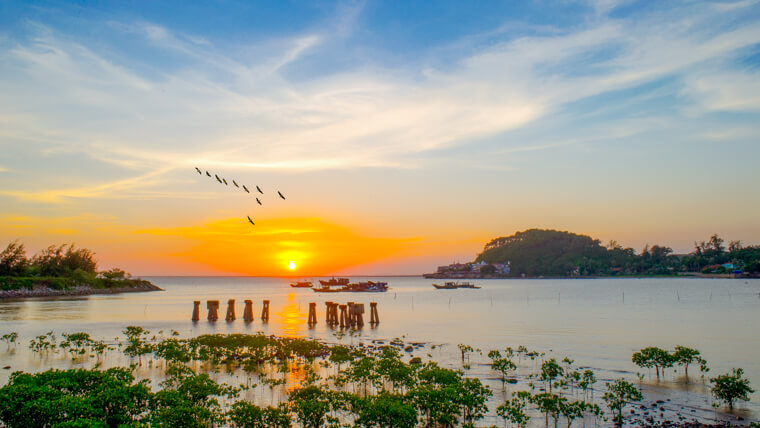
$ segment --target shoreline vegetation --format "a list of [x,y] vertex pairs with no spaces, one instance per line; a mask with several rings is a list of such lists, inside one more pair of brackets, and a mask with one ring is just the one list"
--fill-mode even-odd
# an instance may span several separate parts
[[117,268],[98,272],[94,254],[90,249],[75,248],[73,244],[56,246],[52,245],[42,250],[29,259],[23,244],[13,241],[0,254],[0,299],[61,296],[77,296],[97,294],[112,294],[116,293],[158,291],[163,290],[147,280],[132,277],[129,273]]
[[694,251],[687,254],[674,254],[672,248],[661,245],[647,245],[638,253],[632,248],[624,248],[614,240],[603,246],[600,240],[566,231],[531,229],[506,237],[495,238],[486,244],[483,251],[472,262],[452,264],[438,267],[436,272],[423,274],[424,278],[455,279],[535,278],[553,279],[566,278],[643,277],[756,278],[760,277],[760,246],[744,246],[741,241],[730,241],[727,247],[716,233],[706,241],[694,242]]
[[[531,421],[577,426],[622,425],[685,427],[756,425],[731,413],[736,403],[747,400],[753,391],[740,368],[708,379],[709,368],[698,350],[676,345],[674,352],[654,347],[644,348],[632,355],[632,363],[664,377],[668,368],[681,367],[687,380],[689,364],[699,369],[698,379],[710,385],[713,407],[728,410],[719,419],[713,410],[699,418],[678,409],[678,405],[642,394],[643,374],[637,374],[638,380],[624,378],[604,379],[590,367],[524,347],[481,350],[460,343],[450,368],[437,363],[430,352],[438,346],[406,342],[401,338],[354,344],[326,343],[315,340],[251,334],[209,334],[181,339],[176,331],[154,334],[138,326],[128,326],[114,342],[101,341],[84,332],[62,333],[60,339],[52,331],[29,340],[28,348],[41,360],[70,359],[71,369],[30,372],[15,371],[0,389],[0,423],[7,427],[38,426],[169,426],[300,427],[469,427],[482,426],[486,414],[517,427],[524,427]],[[1,335],[8,352],[21,345],[17,332]],[[101,367],[111,359],[129,362],[129,366]],[[472,367],[487,367],[488,374],[475,375]],[[346,333],[336,332],[336,341],[341,342]]]

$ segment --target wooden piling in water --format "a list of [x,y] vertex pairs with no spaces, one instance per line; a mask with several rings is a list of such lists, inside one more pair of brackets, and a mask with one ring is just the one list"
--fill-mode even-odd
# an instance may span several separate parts
[[341,329],[346,327],[348,323],[347,306],[348,305],[342,304],[344,305],[339,305],[340,310],[340,314],[339,325]]
[[347,315],[346,326],[349,327],[353,328],[354,326],[354,317],[355,313],[354,306],[354,302],[347,302]]
[[333,327],[338,324],[338,303],[332,302],[326,302],[326,322],[328,326]]
[[218,315],[219,301],[217,300],[208,300],[207,303],[208,315],[207,319],[210,321],[217,321],[218,319]]
[[263,322],[268,322],[269,318],[269,305],[270,301],[268,300],[264,300],[263,303],[261,318]]
[[195,322],[199,321],[200,313],[200,305],[201,301],[193,301],[194,307],[192,315],[192,321]]
[[308,326],[313,326],[317,323],[316,312],[316,303],[309,303]]
[[331,324],[334,328],[338,323],[338,310],[339,304],[337,303],[332,303],[331,308]]
[[249,323],[253,321],[254,317],[253,315],[252,300],[245,300],[245,307],[244,311],[243,318],[246,323]]
[[364,324],[363,319],[363,315],[365,311],[364,304],[354,304],[355,313],[354,320],[355,328],[359,329],[363,327]]
[[229,299],[228,302],[228,306],[226,314],[226,318],[225,318],[227,322],[231,322],[235,320],[236,319],[235,308],[235,299]]
[[379,318],[377,308],[377,302],[370,302],[370,323],[371,325],[375,325],[379,324]]

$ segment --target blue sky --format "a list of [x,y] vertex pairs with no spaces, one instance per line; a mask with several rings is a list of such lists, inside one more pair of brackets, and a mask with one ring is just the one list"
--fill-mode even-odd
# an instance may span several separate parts
[[[760,5],[755,1],[719,2],[644,2],[606,0],[598,1],[456,2],[4,2],[0,4],[0,184],[0,238],[28,240],[32,247],[74,239],[118,256],[118,245],[105,242],[103,235],[117,230],[139,247],[144,228],[200,225],[247,211],[249,201],[218,193],[214,187],[197,187],[186,171],[196,165],[287,189],[294,205],[261,212],[262,218],[315,217],[368,235],[414,241],[393,257],[354,269],[414,273],[436,263],[472,257],[487,239],[532,227],[566,229],[638,248],[656,242],[689,252],[692,242],[718,232],[727,238],[760,244],[757,193],[760,119]],[[135,270],[157,271],[147,262],[135,262]]]

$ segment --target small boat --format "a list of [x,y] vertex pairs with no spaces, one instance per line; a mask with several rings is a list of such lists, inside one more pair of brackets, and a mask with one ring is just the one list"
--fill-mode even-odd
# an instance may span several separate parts
[[319,281],[322,286],[345,286],[349,284],[350,280],[349,278],[337,278],[337,279],[334,277],[329,280],[325,281],[326,280],[319,280]]
[[290,286],[296,288],[309,288],[313,287],[313,283],[309,281],[296,281],[298,282],[291,283]]
[[482,287],[476,286],[471,282],[465,281],[466,282],[447,281],[443,285],[435,284],[431,284],[437,289],[457,289],[462,288],[475,289],[479,289]]
[[369,281],[365,282],[362,282],[346,285],[347,291],[360,292],[383,292],[388,291],[387,282],[378,282]]

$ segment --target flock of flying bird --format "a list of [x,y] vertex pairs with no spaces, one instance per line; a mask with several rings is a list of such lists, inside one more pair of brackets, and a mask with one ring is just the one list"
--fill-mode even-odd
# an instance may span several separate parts
[[[245,192],[250,194],[252,192],[244,185],[239,185],[235,180],[231,180],[233,185],[238,188],[242,188]],[[216,173],[212,176],[221,184],[228,186],[228,181],[224,178],[220,178]],[[257,192],[263,195],[264,193],[258,185],[255,186]],[[277,195],[284,200],[286,199],[284,195],[279,191],[277,191]],[[203,172],[197,167],[194,167],[198,174],[203,175]],[[249,215],[247,217],[248,221],[255,226],[254,222]],[[205,175],[208,177],[212,177],[211,173],[205,170]],[[259,205],[263,205],[260,199],[256,197],[256,201]]]

